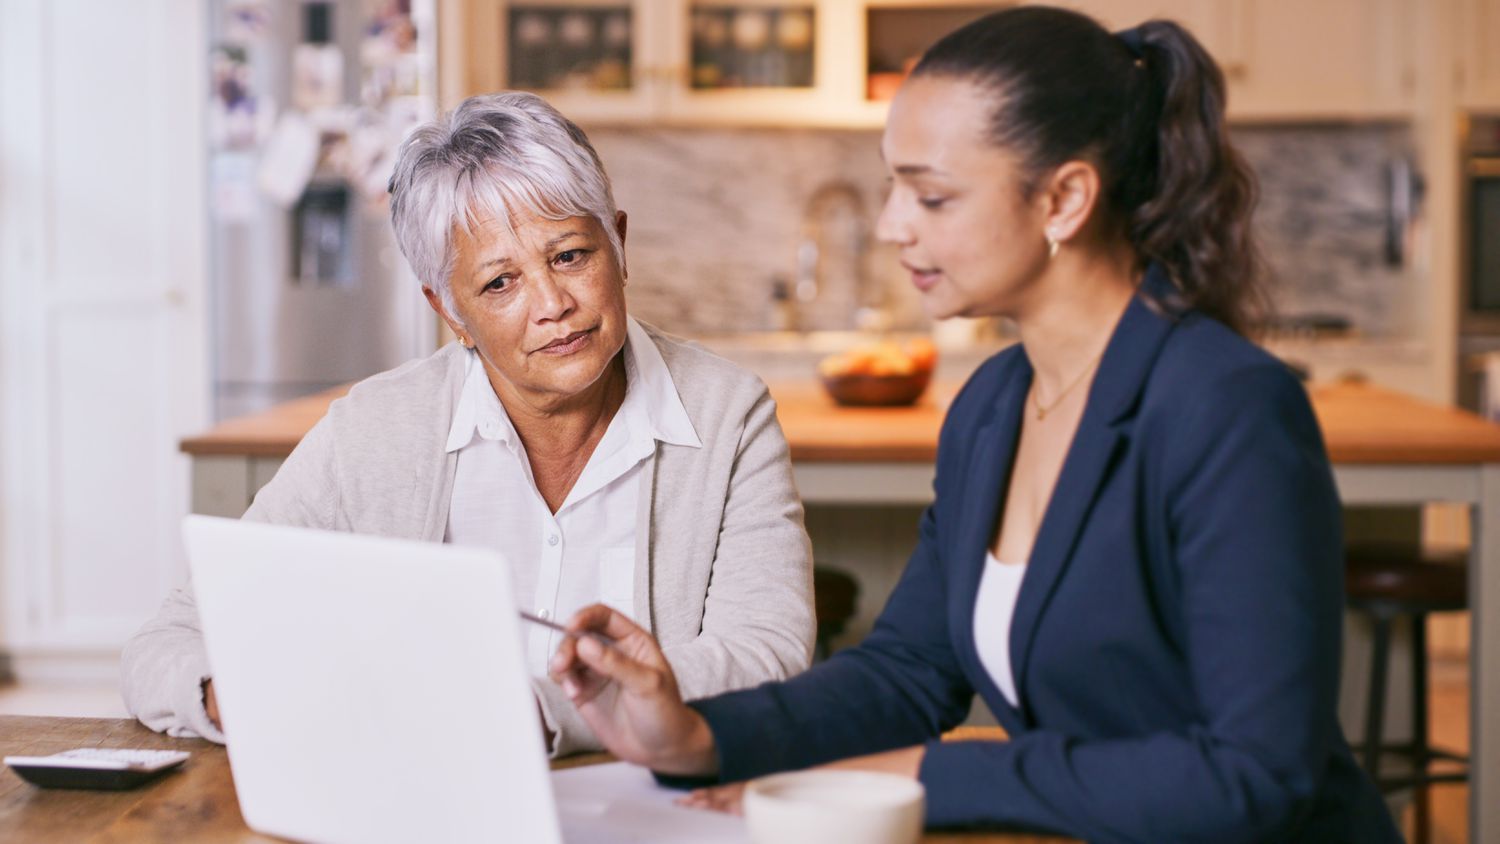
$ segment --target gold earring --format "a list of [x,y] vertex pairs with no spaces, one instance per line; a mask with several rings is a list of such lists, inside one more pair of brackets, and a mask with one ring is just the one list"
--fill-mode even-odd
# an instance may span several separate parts
[[1049,258],[1055,258],[1058,252],[1060,244],[1059,240],[1053,235],[1050,233],[1046,235],[1046,239],[1048,246]]
[[458,339],[462,347],[466,349],[472,348],[471,342],[469,339],[459,335]]

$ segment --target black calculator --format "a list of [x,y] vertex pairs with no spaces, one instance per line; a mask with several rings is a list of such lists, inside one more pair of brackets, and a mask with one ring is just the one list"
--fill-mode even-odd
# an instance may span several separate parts
[[8,756],[3,759],[21,778],[40,787],[105,790],[122,790],[135,787],[181,765],[191,754],[185,751],[138,749],[80,748],[46,756]]

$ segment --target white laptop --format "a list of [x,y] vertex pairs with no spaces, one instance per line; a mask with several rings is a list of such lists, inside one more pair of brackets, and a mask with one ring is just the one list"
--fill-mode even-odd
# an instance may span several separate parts
[[510,841],[544,844],[567,841],[745,840],[739,819],[676,808],[645,771],[618,765],[549,774],[537,707],[529,682],[507,564],[493,551],[191,516],[182,525],[214,684],[242,815],[254,830],[308,842]]

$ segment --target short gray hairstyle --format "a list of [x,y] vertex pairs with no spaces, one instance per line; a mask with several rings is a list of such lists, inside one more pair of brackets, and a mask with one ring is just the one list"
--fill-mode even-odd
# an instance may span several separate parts
[[398,245],[419,280],[436,291],[452,316],[452,294],[449,281],[455,259],[453,235],[456,226],[468,235],[478,220],[491,215],[508,227],[512,210],[523,209],[547,219],[559,220],[579,216],[596,217],[609,238],[617,264],[623,268],[624,255],[615,220],[617,211],[610,182],[599,158],[583,131],[540,97],[524,92],[503,92],[469,97],[451,112],[415,129],[400,147],[390,184],[392,221]]

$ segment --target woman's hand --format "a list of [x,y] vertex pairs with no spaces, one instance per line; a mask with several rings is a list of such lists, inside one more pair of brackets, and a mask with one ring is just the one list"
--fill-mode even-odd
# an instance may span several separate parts
[[[702,717],[683,702],[672,671],[653,636],[626,617],[599,603],[579,611],[566,625],[573,636],[565,637],[549,665],[551,677],[560,685],[603,745],[618,758],[667,774],[685,776],[707,776],[717,770],[716,752],[711,732]],[[601,634],[614,640],[614,646],[607,646],[585,633]]]
[[[841,760],[816,767],[811,770],[857,770],[890,773],[917,778],[926,747],[919,745],[891,751]],[[725,785],[695,790],[677,800],[678,805],[687,807],[742,815],[745,783],[733,783]]]

